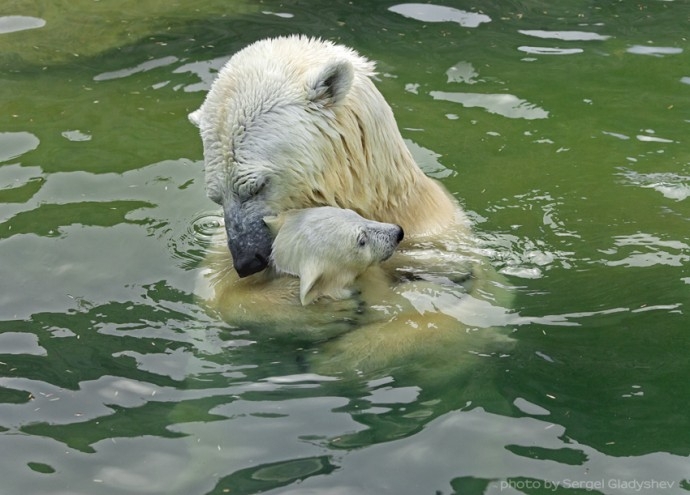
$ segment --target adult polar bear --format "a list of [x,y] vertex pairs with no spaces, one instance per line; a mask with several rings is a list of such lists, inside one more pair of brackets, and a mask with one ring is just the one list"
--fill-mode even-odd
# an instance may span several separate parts
[[[264,327],[307,328],[317,338],[329,338],[345,330],[336,323],[355,322],[345,328],[351,331],[323,345],[319,353],[326,363],[344,359],[347,367],[375,368],[396,358],[427,350],[434,352],[456,342],[464,326],[474,328],[496,324],[494,314],[502,322],[506,311],[493,304],[501,284],[481,274],[486,265],[475,256],[468,218],[444,186],[426,176],[413,159],[397,127],[393,112],[373,83],[374,64],[347,47],[303,36],[290,36],[258,41],[237,52],[220,71],[202,106],[189,117],[200,129],[204,150],[206,190],[209,197],[223,208],[228,249],[212,252],[207,263],[207,303],[231,322],[243,324],[255,322]],[[262,273],[270,259],[272,237],[263,219],[290,209],[330,206],[352,209],[367,219],[401,225],[406,237],[391,260],[361,277],[359,285],[366,307],[342,301],[302,308],[293,296],[295,287],[291,282]]]

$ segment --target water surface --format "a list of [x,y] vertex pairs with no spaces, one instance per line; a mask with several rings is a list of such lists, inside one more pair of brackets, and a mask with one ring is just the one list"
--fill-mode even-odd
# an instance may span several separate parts
[[[385,2],[205,2],[16,2],[0,7],[0,321],[0,493],[66,494],[377,493],[415,494],[684,493],[690,490],[690,424],[688,288],[690,197],[690,45],[686,37],[690,8],[686,2],[455,2],[428,4]],[[408,144],[426,171],[444,182],[472,216],[485,253],[514,286],[515,304],[504,328],[517,340],[510,353],[493,353],[469,346],[455,376],[436,380],[434,360],[351,379],[317,375],[299,365],[300,345],[277,344],[206,314],[193,298],[194,278],[219,214],[204,196],[200,138],[185,116],[200,104],[217,69],[237,50],[258,38],[299,32],[348,44],[378,63],[378,86],[390,102]]]

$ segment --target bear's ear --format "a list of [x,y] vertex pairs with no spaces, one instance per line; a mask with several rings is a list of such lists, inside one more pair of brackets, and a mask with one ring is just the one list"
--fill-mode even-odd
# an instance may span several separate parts
[[351,63],[346,60],[332,62],[323,67],[317,74],[314,80],[309,86],[308,96],[309,100],[326,105],[331,105],[340,103],[347,94],[350,89],[354,76],[354,69]]
[[312,302],[320,295],[318,291],[317,285],[322,275],[322,273],[315,264],[308,263],[301,268],[299,276],[300,278],[300,301],[304,307]]

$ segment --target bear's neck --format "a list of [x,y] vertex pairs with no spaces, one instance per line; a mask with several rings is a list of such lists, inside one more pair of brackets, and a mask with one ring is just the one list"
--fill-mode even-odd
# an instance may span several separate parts
[[[406,236],[417,236],[432,235],[445,230],[457,221],[457,215],[460,210],[456,201],[440,183],[426,176],[413,159],[401,138],[399,145],[403,147],[388,153],[369,153],[360,163],[352,162],[351,158],[343,160],[350,166],[340,167],[338,173],[330,178],[328,182],[335,184],[334,195],[327,203],[354,210],[366,218],[382,222],[398,224],[404,229]],[[398,155],[392,160],[392,152]],[[367,177],[364,182],[360,177]]]
[[445,230],[455,222],[456,211],[458,207],[456,202],[442,185],[425,175],[413,159],[401,138],[400,143],[404,148],[404,152],[395,165],[396,172],[394,180],[388,179],[383,183],[375,185],[375,190],[386,192],[380,196],[373,198],[370,211],[375,214],[375,220],[383,222],[399,224],[403,228],[407,236],[416,236],[431,235]]
[[330,158],[339,164],[326,180],[332,184],[328,191],[335,191],[335,196],[325,202],[354,210],[366,218],[382,222],[399,224],[405,231],[406,235],[423,236],[441,232],[456,222],[459,206],[455,200],[441,184],[426,176],[414,160],[399,131],[393,113],[377,91],[373,98],[380,101],[357,101],[352,107],[346,106],[337,117],[345,131],[328,145],[329,153],[335,154]]

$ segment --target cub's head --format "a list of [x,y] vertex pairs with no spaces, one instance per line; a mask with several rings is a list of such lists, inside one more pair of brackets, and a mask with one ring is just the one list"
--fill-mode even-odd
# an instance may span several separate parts
[[275,236],[272,247],[271,261],[277,272],[290,274],[300,277],[300,301],[305,305],[322,296],[328,296],[337,299],[349,296],[348,286],[369,267],[386,260],[392,255],[403,237],[403,229],[397,225],[367,220],[351,210],[331,207],[318,207],[306,209],[285,211],[278,216],[267,217],[263,220]]
[[[387,105],[370,80],[375,65],[348,48],[325,41],[299,36],[291,36],[258,41],[237,52],[220,71],[201,107],[189,115],[189,120],[200,128],[204,149],[206,190],[209,197],[223,207],[229,247],[237,273],[242,277],[261,271],[269,262],[272,238],[262,219],[292,209],[329,205],[348,206],[342,198],[350,198],[343,181],[355,182],[347,177],[347,164],[355,159],[338,150],[353,150],[362,143],[361,120],[351,114],[345,119],[341,109],[359,105],[371,108],[371,98],[379,98],[382,105]],[[366,102],[358,95],[364,86],[372,96]],[[351,129],[356,135],[350,138],[342,137]]]

